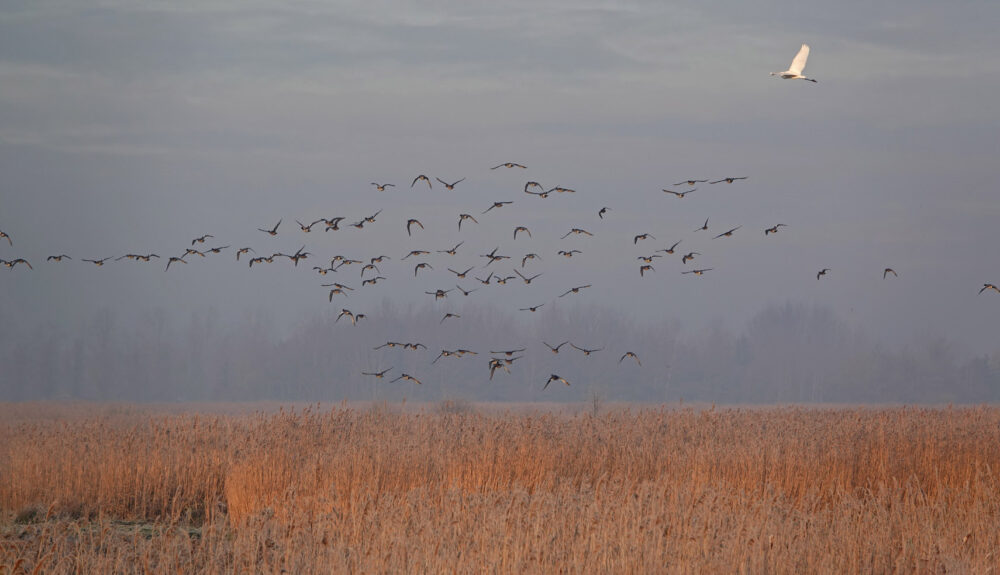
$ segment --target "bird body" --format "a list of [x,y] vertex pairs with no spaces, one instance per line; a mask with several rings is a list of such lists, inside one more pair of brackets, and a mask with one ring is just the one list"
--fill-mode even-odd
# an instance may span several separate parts
[[543,387],[543,390],[547,388],[552,381],[563,382],[566,386],[570,386],[570,383],[564,378],[556,374],[551,374],[547,381]]
[[800,79],[816,83],[817,80],[801,75],[806,65],[808,57],[810,53],[810,47],[806,44],[802,44],[801,48],[794,58],[787,71],[779,72],[772,72],[770,76],[777,76],[783,79]]
[[619,360],[620,365],[624,359],[629,358],[634,359],[637,364],[641,366],[641,363],[637,355],[633,352],[627,351]]
[[591,287],[591,284],[586,284],[588,285],[579,286],[571,288],[559,296],[557,297],[562,297],[567,295],[571,293],[576,294],[580,292],[580,290]]
[[443,185],[444,185],[447,190],[454,190],[454,188],[458,183],[463,182],[465,178],[460,179],[451,183],[446,182],[440,179],[441,178],[435,178]]
[[282,222],[280,218],[278,222],[273,228],[269,229],[258,228],[258,231],[261,231],[273,237],[277,235],[277,230]]

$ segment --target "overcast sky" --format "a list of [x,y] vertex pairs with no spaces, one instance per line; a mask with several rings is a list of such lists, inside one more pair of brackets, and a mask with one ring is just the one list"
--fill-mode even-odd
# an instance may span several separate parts
[[[841,318],[893,343],[928,335],[946,336],[974,354],[1000,351],[1000,293],[976,294],[985,282],[1000,283],[998,168],[1000,153],[1000,7],[990,2],[593,2],[309,2],[205,1],[201,2],[31,1],[0,5],[0,227],[15,243],[0,242],[0,259],[28,258],[35,268],[0,271],[0,308],[23,327],[86,318],[102,306],[134,311],[162,305],[184,317],[206,305],[232,312],[263,308],[293,318],[392,301],[431,301],[422,291],[454,287],[454,270],[486,263],[477,256],[494,248],[519,260],[529,250],[544,257],[525,269],[546,274],[530,286],[488,286],[475,295],[504,310],[547,302],[575,284],[594,283],[576,302],[615,307],[637,318],[676,318],[695,328],[719,321],[736,329],[767,304],[791,301],[829,305]],[[254,270],[235,262],[232,250],[164,272],[165,260],[208,232],[218,244],[292,253],[303,244],[315,255],[296,269],[284,262]],[[321,284],[340,280],[360,289],[357,268],[321,277],[308,269],[339,253],[361,260],[387,253],[386,283],[331,305]],[[365,230],[301,233],[293,221],[344,215],[345,224],[383,209]],[[784,70],[804,41],[813,48],[805,73],[819,83],[774,79],[767,73]],[[442,250],[467,241],[456,258],[436,253],[426,259],[435,269],[416,278],[401,256],[412,249]],[[749,177],[734,184],[705,185],[682,200],[659,191],[685,178]],[[165,258],[145,266],[125,261],[99,268],[78,260],[153,251]],[[637,258],[681,240],[677,254],[655,261],[656,271],[640,279]],[[452,191],[408,185],[418,173],[449,180],[468,178]],[[528,180],[578,190],[541,199],[522,193]],[[573,226],[588,229],[595,237],[559,238]],[[475,215],[481,224],[456,229],[462,211]],[[406,219],[418,217],[427,228],[406,236]],[[510,237],[516,225],[529,226],[533,238]],[[76,259],[63,265],[43,261],[61,252]],[[704,277],[680,274],[693,266],[713,268]],[[555,254],[560,248],[584,251],[570,261]],[[762,230],[779,222],[789,226],[766,238]],[[277,238],[260,233],[284,218]],[[482,215],[497,199],[516,203]],[[702,254],[686,265],[678,259],[690,249]],[[529,169],[489,169],[509,160]],[[657,239],[633,243],[634,235],[649,232]],[[372,181],[397,185],[380,194]],[[710,238],[740,225],[732,238]],[[882,280],[885,266],[900,275]],[[693,232],[709,217],[709,231]]]

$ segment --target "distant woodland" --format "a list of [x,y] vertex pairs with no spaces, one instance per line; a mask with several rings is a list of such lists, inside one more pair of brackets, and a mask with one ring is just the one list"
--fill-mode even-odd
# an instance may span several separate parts
[[[9,310],[0,311],[0,371],[0,400],[73,399],[130,401],[363,400],[581,401],[596,398],[609,401],[650,402],[697,401],[725,403],[980,403],[1000,400],[1000,351],[989,356],[967,357],[942,337],[892,348],[840,322],[829,309],[789,303],[765,308],[735,332],[718,326],[688,331],[675,322],[645,323],[610,310],[579,305],[548,309],[542,322],[529,313],[514,315],[476,306],[461,312],[461,318],[442,321],[442,311],[430,304],[401,308],[388,301],[356,325],[337,317],[339,309],[281,328],[267,312],[246,312],[241,318],[224,320],[210,308],[184,316],[157,307],[125,320],[112,309],[98,309],[84,327],[14,325]],[[519,350],[507,373],[499,369],[490,380],[488,351]],[[587,356],[567,344],[555,355],[542,342],[555,346],[567,340],[586,349],[603,348]],[[427,349],[405,350],[398,346],[373,349],[387,342],[422,343]],[[460,357],[443,357],[432,363],[441,351],[460,348],[478,352]],[[570,381],[569,387],[557,382],[542,390],[551,373]],[[383,380],[361,374],[391,368]],[[390,381],[404,373],[422,382]],[[642,364],[621,356],[627,351],[635,352]]]

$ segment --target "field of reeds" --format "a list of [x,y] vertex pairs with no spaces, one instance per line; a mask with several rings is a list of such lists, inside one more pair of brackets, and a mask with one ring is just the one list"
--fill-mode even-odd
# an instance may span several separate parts
[[0,404],[0,573],[224,572],[241,573],[509,572],[688,573],[998,573],[1000,541],[1000,408],[761,408],[757,409],[611,408],[598,414],[487,409],[477,406],[399,410],[391,406],[282,409],[278,411],[191,413],[120,406],[116,408],[35,404]]

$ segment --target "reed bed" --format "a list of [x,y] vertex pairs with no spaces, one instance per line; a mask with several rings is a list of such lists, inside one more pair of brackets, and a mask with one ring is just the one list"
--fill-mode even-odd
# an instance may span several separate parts
[[364,409],[315,407],[248,414],[160,414],[134,409],[49,418],[39,416],[0,427],[0,573],[158,572],[507,572],[694,573],[997,572],[1000,543],[1000,408],[934,408],[615,409],[601,414],[451,410],[401,411],[378,406]]

